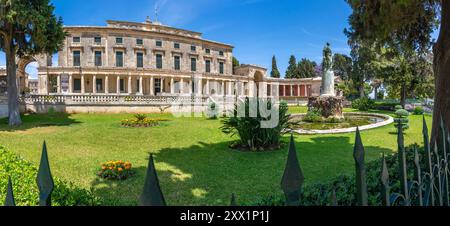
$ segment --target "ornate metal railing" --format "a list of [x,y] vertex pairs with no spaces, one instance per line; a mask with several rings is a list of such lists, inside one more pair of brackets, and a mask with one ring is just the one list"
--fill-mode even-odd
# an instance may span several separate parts
[[[449,206],[449,191],[448,180],[450,173],[448,162],[450,155],[447,151],[450,146],[450,136],[441,121],[439,140],[432,146],[429,141],[428,130],[424,117],[423,124],[424,156],[420,156],[417,146],[413,146],[414,160],[409,165],[413,165],[414,176],[408,175],[408,160],[407,160],[402,127],[398,127],[398,147],[399,181],[390,181],[389,169],[383,154],[380,177],[380,187],[379,194],[382,200],[376,205],[389,206]],[[285,194],[286,204],[294,206],[302,204],[301,195],[304,182],[304,175],[298,158],[293,135],[292,134],[284,174],[282,178],[281,187]],[[357,129],[354,150],[356,191],[355,195],[356,205],[361,206],[369,206],[368,195],[365,156],[365,151],[359,130]],[[144,206],[165,206],[166,202],[160,186],[152,155],[150,155],[143,191],[138,204]],[[37,181],[40,193],[39,202],[41,206],[50,206],[54,185],[48,161],[46,145],[44,141]],[[9,177],[5,206],[15,206],[12,183]],[[336,197],[336,191],[332,190],[330,197],[329,206],[337,206],[339,203]],[[399,192],[391,192],[391,185],[396,182],[400,184]],[[237,206],[236,196],[232,193],[230,205]]]

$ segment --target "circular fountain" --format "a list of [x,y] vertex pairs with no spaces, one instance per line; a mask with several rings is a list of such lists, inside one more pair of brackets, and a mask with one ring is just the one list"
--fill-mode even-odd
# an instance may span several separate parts
[[343,106],[344,98],[336,96],[335,87],[335,76],[333,70],[332,53],[329,42],[327,43],[323,51],[323,62],[322,67],[323,71],[322,78],[322,84],[320,96],[310,98],[308,104],[308,112],[316,115],[316,120],[313,121],[304,119],[307,114],[301,114],[293,115],[290,121],[295,124],[293,131],[300,134],[330,134],[354,132],[359,127],[360,130],[366,130],[384,126],[393,123],[393,118],[387,115],[368,113],[343,113]]
[[291,115],[291,120],[294,124],[293,128],[293,132],[300,134],[333,134],[348,133],[355,132],[357,128],[361,131],[372,129],[385,126],[393,123],[394,119],[390,116],[382,114],[370,113],[360,113],[356,112],[354,113],[344,113],[344,120],[337,122],[307,122],[303,120],[306,114],[297,114]]

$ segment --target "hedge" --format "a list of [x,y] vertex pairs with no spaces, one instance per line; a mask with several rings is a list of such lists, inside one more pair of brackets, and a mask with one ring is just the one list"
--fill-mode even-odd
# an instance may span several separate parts
[[[2,205],[5,199],[8,180],[8,176],[11,176],[13,185],[13,189],[16,205],[21,206],[36,206],[39,204],[38,191],[36,179],[37,175],[37,167],[2,147],[0,147],[0,205]],[[77,187],[72,183],[67,182],[58,178],[54,177],[55,187],[52,196],[52,206],[97,206],[102,204],[99,198],[93,195],[91,191]]]
[[372,105],[372,109],[376,110],[387,111],[395,111],[395,107],[401,103],[397,102],[375,102],[373,106]]

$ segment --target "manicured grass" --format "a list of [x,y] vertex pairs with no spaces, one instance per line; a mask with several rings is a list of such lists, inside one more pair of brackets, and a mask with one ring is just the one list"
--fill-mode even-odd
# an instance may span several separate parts
[[[149,152],[154,154],[162,189],[169,205],[228,205],[231,194],[236,193],[239,202],[250,202],[269,194],[280,193],[280,183],[287,155],[287,146],[280,151],[264,153],[243,153],[230,150],[227,146],[236,138],[231,138],[220,131],[220,120],[210,120],[203,118],[176,118],[170,115],[151,115],[151,117],[171,119],[158,127],[148,128],[122,128],[119,121],[131,115],[91,114],[59,115],[54,116],[42,115],[32,115],[24,116],[24,125],[18,128],[9,129],[6,124],[6,120],[2,120],[0,126],[0,144],[38,165],[43,141],[47,141],[51,169],[54,175],[77,184],[85,188],[94,187],[94,193],[102,198],[108,205],[135,205],[142,190]],[[298,155],[308,184],[326,181],[342,173],[351,174],[354,170],[354,161],[352,156],[354,139],[354,134],[342,134],[338,135],[306,136],[296,136]],[[395,151],[397,145],[394,126],[389,126],[363,132],[362,137],[366,148],[368,161],[378,159],[381,154]],[[126,181],[112,182],[98,179],[95,175],[101,163],[110,160],[132,161],[137,174]],[[411,116],[411,129],[406,132],[405,139],[407,144],[422,143],[421,129],[422,125],[422,116]],[[293,107],[290,112],[305,112],[305,107]],[[427,119],[431,126],[431,117],[427,116]],[[288,141],[287,135],[283,140]]]

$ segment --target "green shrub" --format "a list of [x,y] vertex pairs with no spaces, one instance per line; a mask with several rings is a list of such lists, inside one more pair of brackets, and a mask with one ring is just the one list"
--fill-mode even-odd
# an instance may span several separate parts
[[400,105],[396,105],[395,108],[396,112],[397,110],[401,110],[404,108]]
[[[250,98],[246,98],[246,100],[235,105],[233,112],[231,117],[223,119],[221,128],[223,133],[233,136],[239,137],[239,140],[234,147],[254,151],[261,151],[270,149],[279,149],[281,145],[281,138],[283,134],[287,132],[290,125],[289,120],[290,116],[288,113],[288,106],[286,102],[281,102],[278,108],[279,116],[277,127],[271,128],[261,128],[261,122],[270,120],[270,116],[266,117],[261,116],[260,112],[257,110],[257,117],[251,117],[249,113],[250,103]],[[261,100],[257,104],[257,109],[259,109],[259,105],[268,106],[268,110],[275,108],[271,101]],[[243,109],[244,107],[246,111],[245,117],[240,117],[238,114],[238,109]],[[256,99],[252,99],[253,102]]]
[[206,115],[208,119],[217,119],[219,115],[219,109],[216,103],[212,101],[208,104],[208,108],[206,114]]
[[310,109],[312,110],[309,110],[305,116],[304,115],[303,121],[308,122],[322,122],[323,120],[323,118],[321,114],[320,110],[314,109]]
[[48,114],[51,115],[55,115],[56,111],[54,107],[53,108],[52,106],[48,108]]
[[385,92],[381,90],[381,91],[378,92],[377,95],[376,99],[381,100],[383,100],[385,97]]
[[[333,191],[335,191],[337,203],[341,206],[356,206],[357,202],[356,197],[356,180],[354,175],[341,175],[327,183],[320,183],[308,185],[303,187],[301,193],[301,202],[303,206],[325,206],[330,205],[330,201]],[[366,164],[366,179],[368,194],[368,202],[370,206],[382,206],[382,200],[381,193],[382,185],[380,181],[381,173],[381,159],[378,161],[373,161]],[[386,161],[390,175],[391,187],[391,193],[400,192],[398,154],[386,156]],[[255,206],[285,206],[285,198],[281,190],[279,193],[272,195],[263,197],[250,203],[244,203],[244,205]],[[408,166],[408,170],[407,174],[409,179],[415,178],[414,155],[414,151],[409,148],[406,151],[406,155]],[[421,158],[421,166],[426,167],[426,158]],[[425,156],[425,152],[422,150],[418,150],[421,156]],[[424,167],[422,170],[426,170]]]
[[416,107],[413,112],[414,115],[423,115],[424,113],[424,109],[421,107]]
[[[13,153],[6,150],[2,147],[0,147],[0,200],[5,200],[6,194],[6,189],[8,181],[8,176],[11,176],[16,204],[22,206],[37,206],[39,203],[39,195],[36,181],[37,175],[37,168],[30,163],[20,158]],[[54,177],[55,187],[52,196],[52,205],[57,206],[95,206],[101,204],[100,199],[94,196],[92,192],[75,186],[75,185]]]
[[398,128],[399,124],[401,124],[403,129],[403,130],[407,130],[409,127],[409,122],[408,115],[409,117],[409,112],[403,109],[402,109],[395,111],[395,117],[394,121],[395,123],[395,127]]
[[357,99],[352,102],[352,108],[357,109],[360,111],[369,111],[367,110],[372,109],[375,103],[374,101],[366,97],[358,99]]

